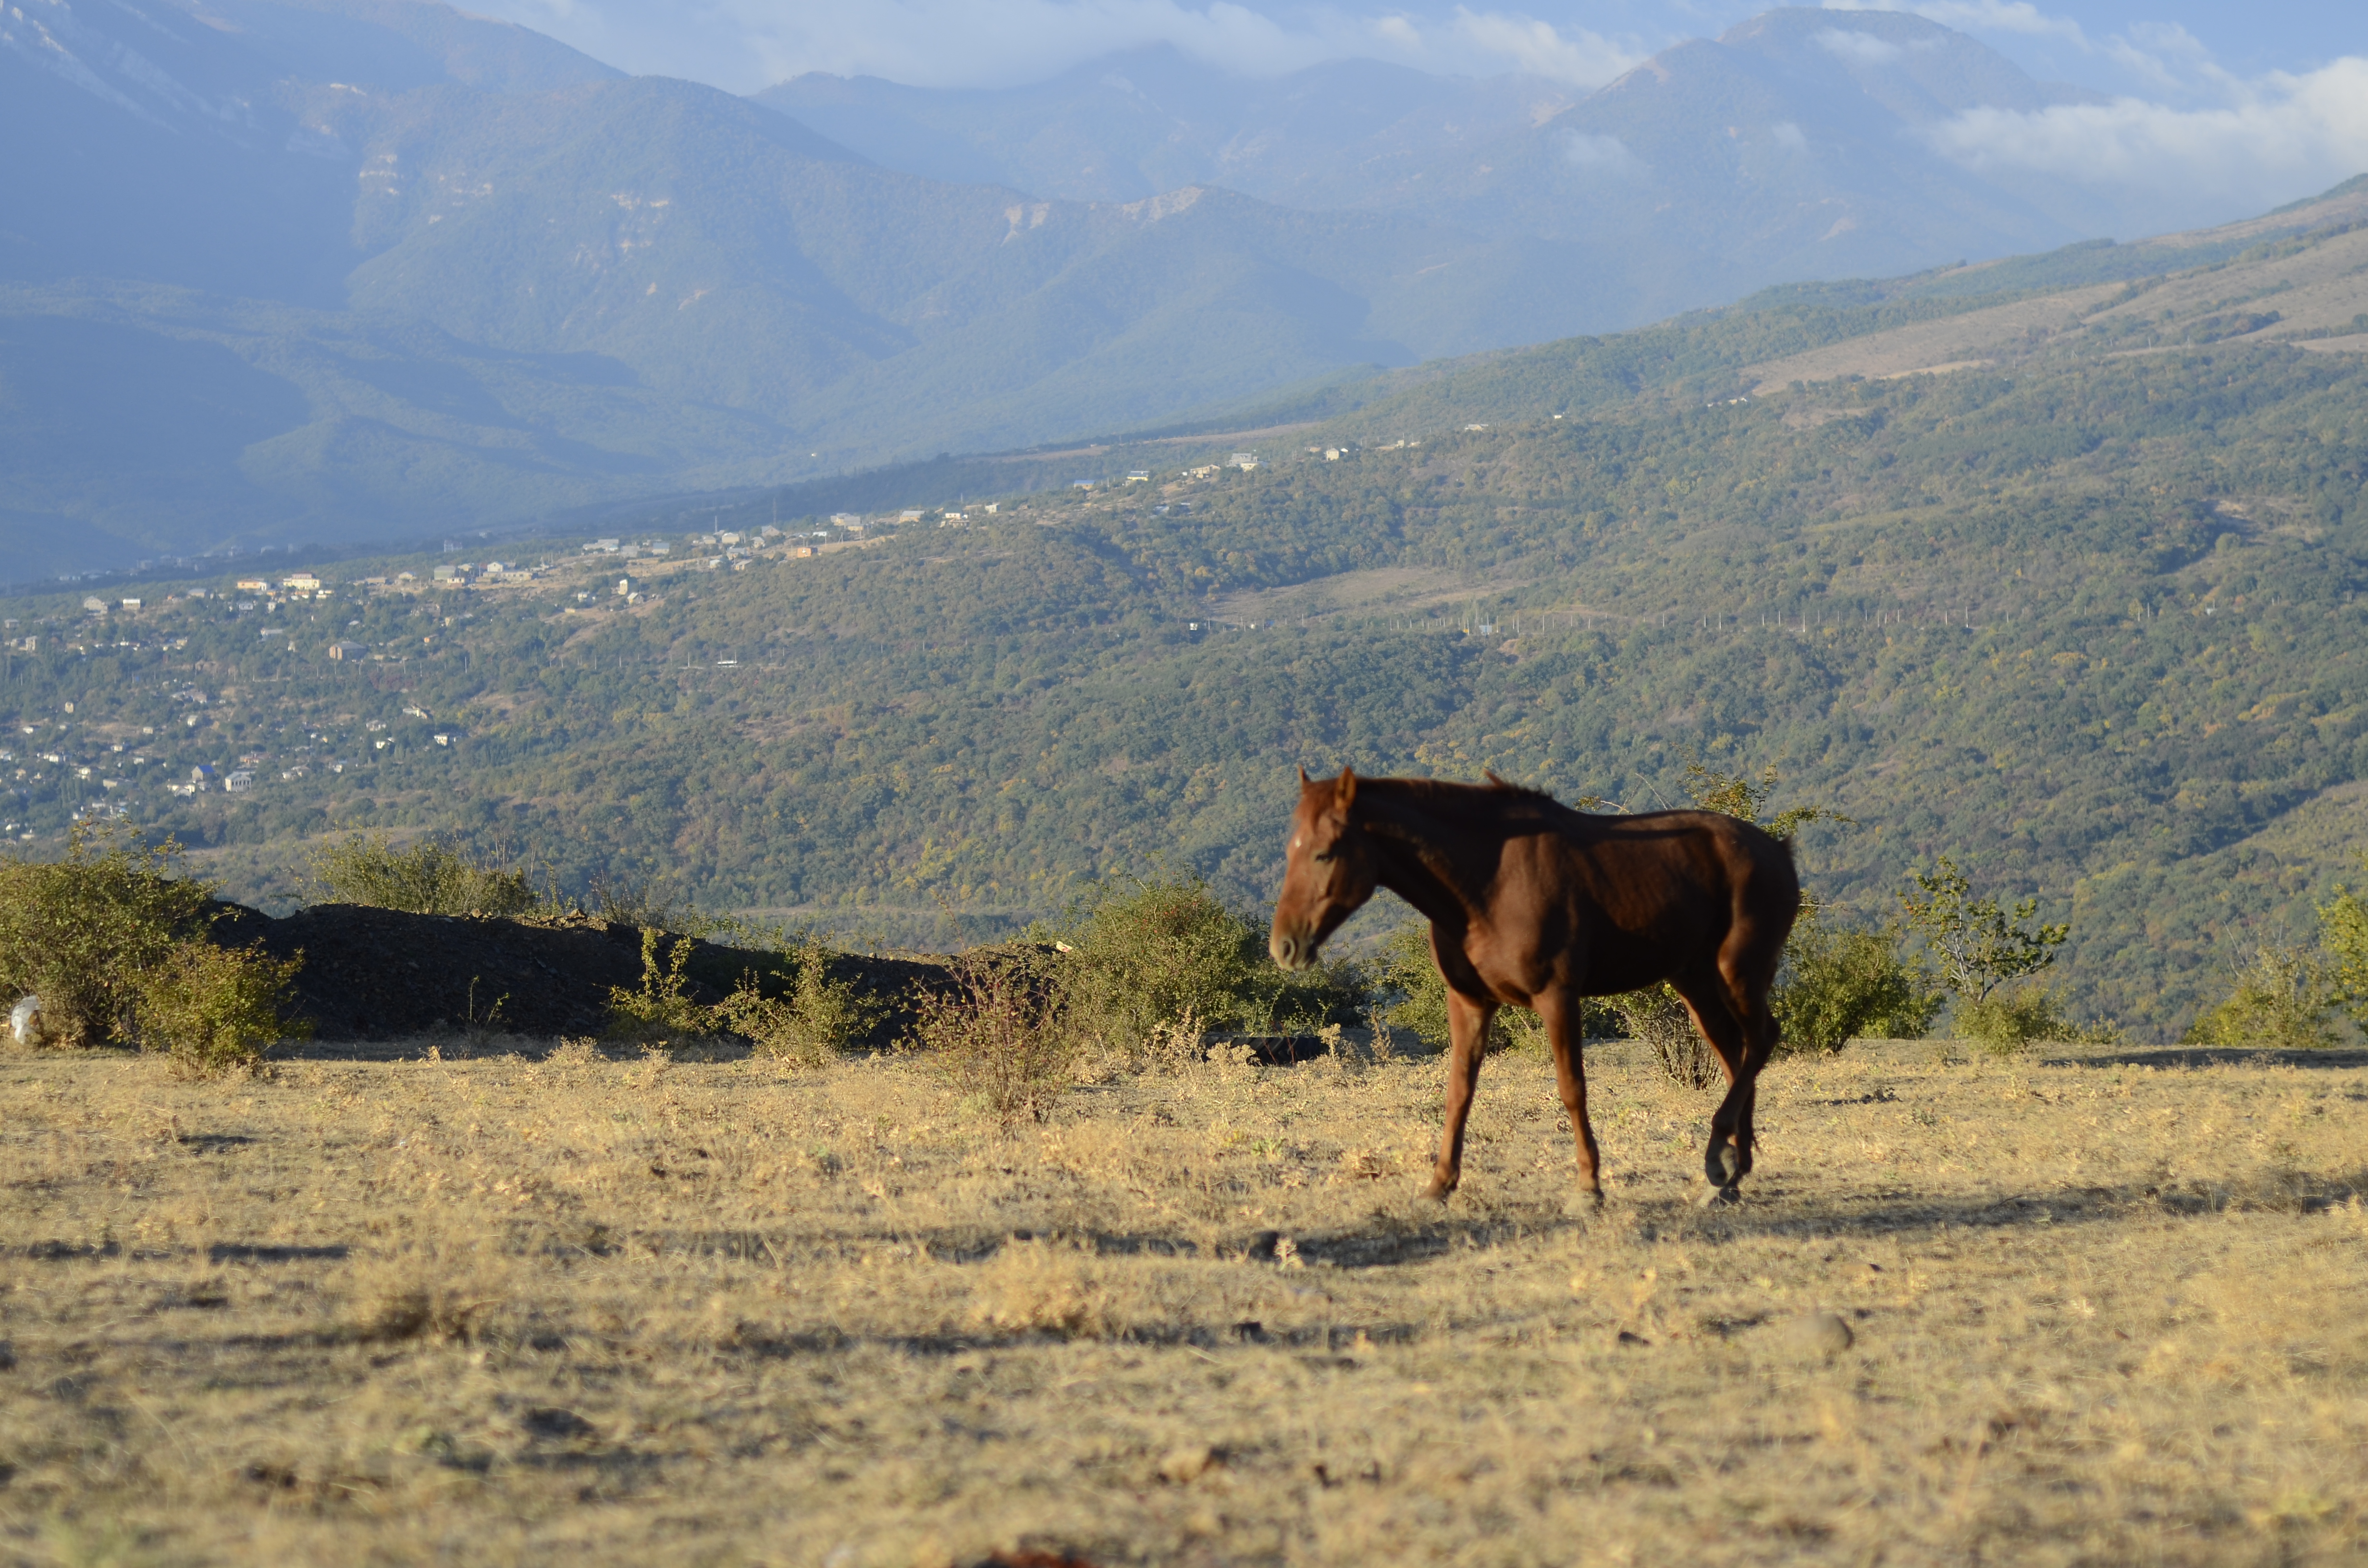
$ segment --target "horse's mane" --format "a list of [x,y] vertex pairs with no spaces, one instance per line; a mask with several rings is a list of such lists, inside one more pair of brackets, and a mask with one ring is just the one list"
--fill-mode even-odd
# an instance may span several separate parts
[[1429,778],[1386,778],[1359,779],[1360,789],[1379,784],[1423,807],[1502,823],[1567,819],[1583,814],[1554,799],[1547,791],[1507,781],[1490,770],[1484,785]]

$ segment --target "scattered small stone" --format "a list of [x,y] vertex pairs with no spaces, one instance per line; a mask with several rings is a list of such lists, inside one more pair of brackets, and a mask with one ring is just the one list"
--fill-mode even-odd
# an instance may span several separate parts
[[1617,1333],[1614,1344],[1619,1346],[1649,1346],[1652,1342],[1643,1336],[1628,1330],[1622,1329]]
[[1805,1352],[1830,1357],[1847,1350],[1854,1344],[1854,1335],[1844,1319],[1833,1312],[1813,1312],[1793,1321],[1787,1329],[1787,1339],[1797,1348]]
[[1171,1449],[1161,1461],[1160,1472],[1169,1482],[1178,1484],[1187,1484],[1195,1480],[1217,1464],[1217,1457],[1212,1449],[1204,1445],[1189,1445]]
[[522,1427],[529,1435],[537,1437],[555,1439],[573,1439],[590,1436],[596,1431],[592,1424],[572,1411],[556,1407],[535,1407],[527,1411],[521,1421]]

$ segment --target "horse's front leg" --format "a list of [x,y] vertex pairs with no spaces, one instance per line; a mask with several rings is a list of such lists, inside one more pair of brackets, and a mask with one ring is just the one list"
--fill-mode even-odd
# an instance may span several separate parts
[[1600,1153],[1588,1113],[1582,1050],[1583,999],[1554,989],[1539,994],[1533,1000],[1554,1056],[1559,1096],[1573,1127],[1581,1200],[1600,1207],[1603,1199],[1600,1178]]
[[1487,1033],[1497,1005],[1471,998],[1451,988],[1448,993],[1448,1011],[1452,1043],[1441,1142],[1428,1198],[1443,1202],[1460,1183],[1460,1171],[1467,1117],[1480,1072]]

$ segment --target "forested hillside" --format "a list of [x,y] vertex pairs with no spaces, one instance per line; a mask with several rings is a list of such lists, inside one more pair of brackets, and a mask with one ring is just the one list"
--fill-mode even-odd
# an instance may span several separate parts
[[[1055,907],[1088,880],[1159,862],[1203,871],[1245,906],[1270,897],[1295,767],[1507,777],[1637,810],[1680,800],[1687,759],[1782,773],[1781,799],[1837,806],[1858,824],[1812,830],[1802,853],[1813,887],[1879,919],[1908,867],[1950,851],[1989,890],[2032,893],[2075,931],[2064,974],[2079,1006],[2155,1031],[2179,1025],[2246,944],[2298,926],[2362,841],[2360,779],[2368,779],[2368,365],[2361,356],[2230,345],[1804,389],[1718,407],[1655,408],[1419,437],[1412,446],[1275,453],[1257,471],[1041,495],[809,560],[764,551],[743,572],[633,561],[643,600],[619,600],[616,559],[553,551],[554,571],[523,586],[346,585],[328,601],[190,599],[92,616],[64,597],[19,605],[3,692],[16,728],[14,832],[50,846],[76,802],[104,802],[202,847],[235,895],[287,903],[309,838],[360,825],[447,829],[542,860],[570,887],[655,876],[709,906],[804,911],[843,929],[962,940]],[[243,763],[253,790],[166,795],[165,777]]]

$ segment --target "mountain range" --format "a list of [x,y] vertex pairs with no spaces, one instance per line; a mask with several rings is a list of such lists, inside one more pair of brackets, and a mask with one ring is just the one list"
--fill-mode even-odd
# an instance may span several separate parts
[[532,31],[415,0],[41,0],[0,15],[0,133],[28,153],[0,171],[0,577],[73,572],[234,546],[404,537],[522,522],[568,507],[811,478],[933,452],[1024,446],[1102,431],[1208,419],[1396,367],[1623,328],[1788,281],[1894,273],[2055,246],[2089,231],[2072,196],[1981,181],[1930,150],[1924,130],[1974,105],[2027,108],[2072,99],[1960,34],[1907,15],[1786,10],[1668,52],[1590,96],[1518,76],[1474,83],[1353,62],[1256,81],[1156,51],[1132,53],[1009,93],[937,92],[806,76],[746,100],[685,81],[628,77]]

